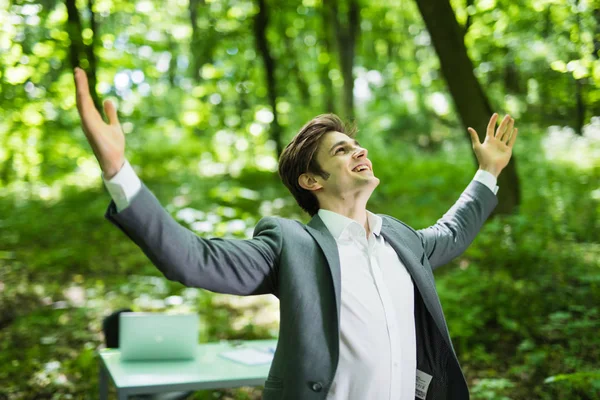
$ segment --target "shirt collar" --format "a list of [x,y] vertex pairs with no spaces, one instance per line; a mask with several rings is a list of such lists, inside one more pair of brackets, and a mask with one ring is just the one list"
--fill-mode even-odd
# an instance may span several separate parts
[[[319,209],[318,215],[321,219],[333,237],[338,240],[347,229],[351,226],[355,226],[361,229],[364,236],[364,227],[354,220],[329,210]],[[382,218],[379,216],[367,210],[367,220],[372,233],[376,236],[380,235],[382,224]]]

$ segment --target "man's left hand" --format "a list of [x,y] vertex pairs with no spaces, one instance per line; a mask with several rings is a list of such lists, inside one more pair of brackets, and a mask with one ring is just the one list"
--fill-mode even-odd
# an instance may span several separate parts
[[512,155],[512,150],[518,133],[518,129],[514,128],[514,119],[507,114],[503,119],[495,133],[494,130],[498,118],[498,114],[494,112],[488,124],[487,133],[484,142],[480,143],[477,133],[473,128],[469,127],[468,130],[470,134],[474,151],[478,160],[481,169],[489,172],[498,177],[500,173],[507,165]]

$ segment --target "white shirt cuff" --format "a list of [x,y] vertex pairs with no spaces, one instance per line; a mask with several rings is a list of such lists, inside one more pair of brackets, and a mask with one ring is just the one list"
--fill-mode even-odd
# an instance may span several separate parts
[[474,176],[474,180],[476,180],[488,187],[494,194],[497,194],[497,192],[499,188],[496,184],[497,182],[497,178],[491,173],[487,171],[482,170],[478,170]]
[[129,162],[126,159],[124,164],[116,175],[109,180],[106,180],[103,173],[102,178],[108,191],[116,205],[118,213],[119,212],[126,208],[130,203],[132,199],[141,189],[141,181],[133,169]]

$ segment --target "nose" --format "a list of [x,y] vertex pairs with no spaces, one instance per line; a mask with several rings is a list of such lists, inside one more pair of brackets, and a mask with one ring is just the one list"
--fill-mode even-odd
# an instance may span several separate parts
[[355,150],[353,157],[356,158],[366,157],[368,153],[367,149],[361,147],[357,147]]

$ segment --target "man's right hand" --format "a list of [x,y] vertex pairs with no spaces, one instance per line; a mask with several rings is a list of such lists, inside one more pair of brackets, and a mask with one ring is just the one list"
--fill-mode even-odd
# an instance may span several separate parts
[[106,179],[110,179],[119,172],[125,161],[125,138],[118,119],[116,109],[114,105],[111,101],[107,100],[103,103],[105,112],[109,120],[109,124],[105,123],[95,106],[90,95],[87,77],[84,71],[79,68],[75,68],[74,75],[76,90],[76,98],[78,110],[86,137],[92,148]]

